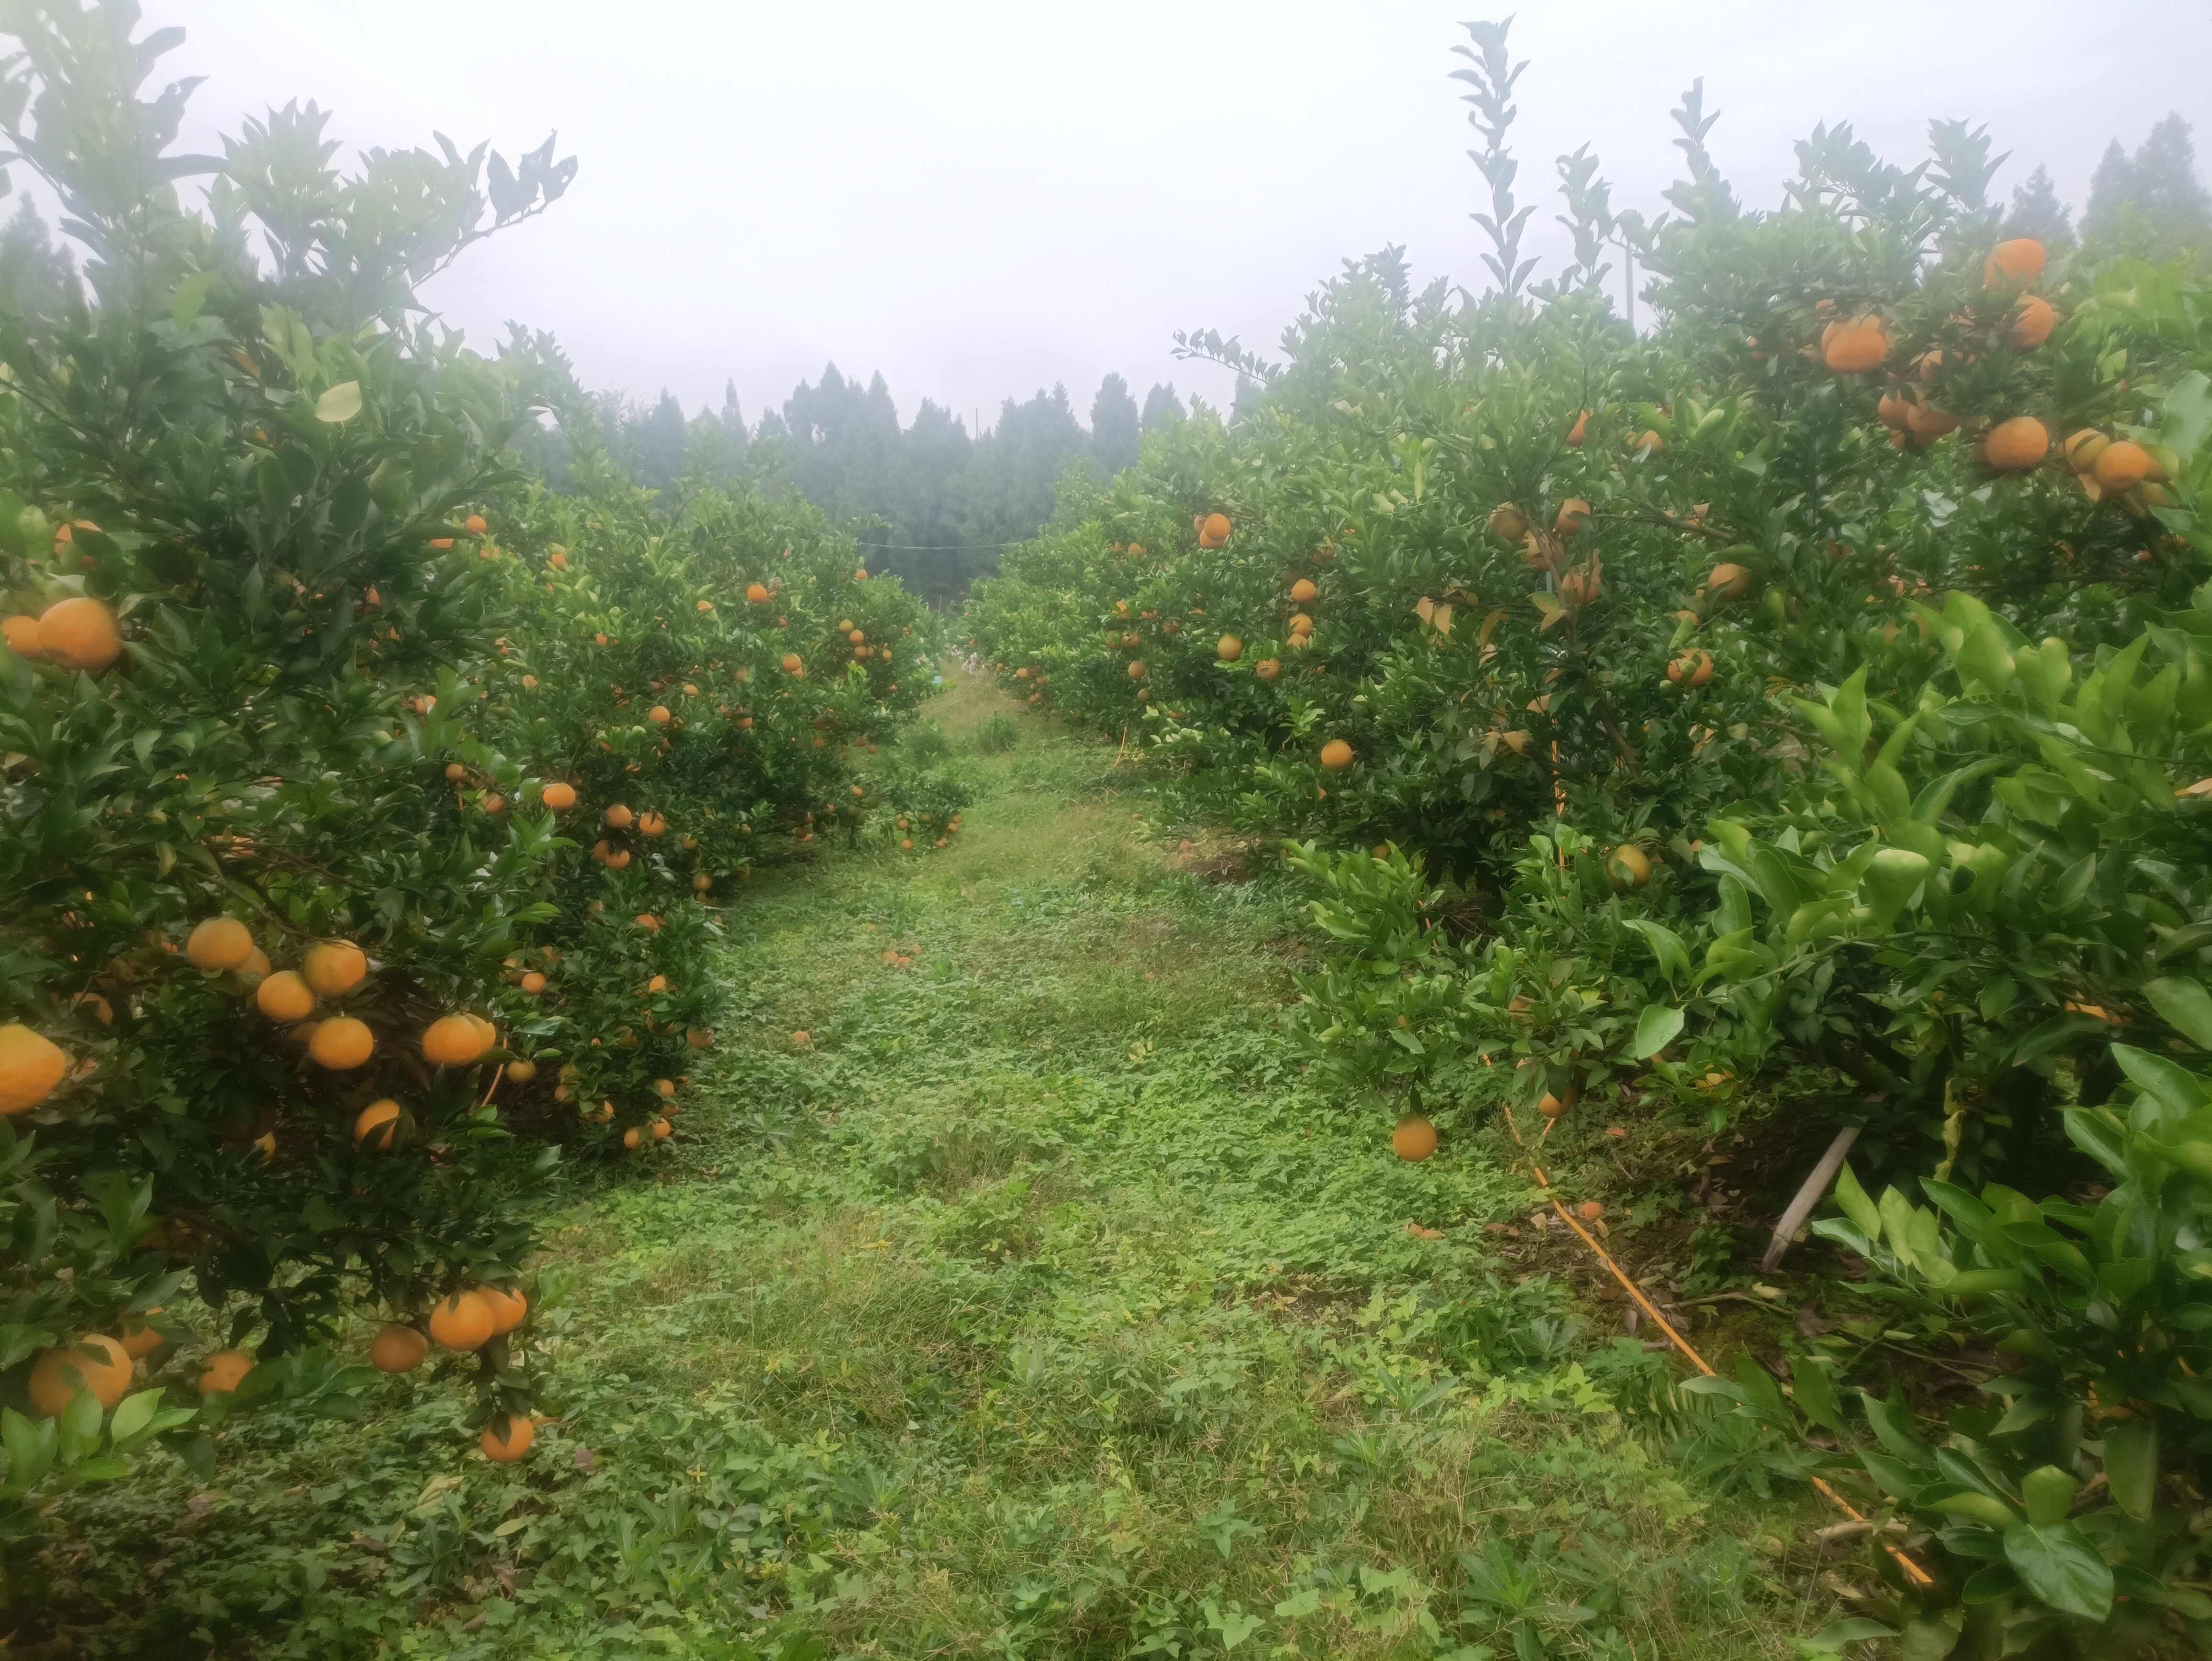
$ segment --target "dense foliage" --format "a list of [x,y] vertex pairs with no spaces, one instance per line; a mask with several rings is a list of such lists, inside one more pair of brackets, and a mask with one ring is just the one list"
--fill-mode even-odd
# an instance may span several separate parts
[[[1480,300],[1412,290],[1395,251],[1346,268],[1293,330],[1252,414],[1149,439],[1139,465],[1013,555],[971,608],[975,645],[1020,696],[1139,746],[1188,814],[1290,836],[1334,952],[1305,983],[1308,1052],[1348,1093],[1399,1116],[1408,1158],[1505,1103],[1566,1147],[1632,1110],[1724,1129],[1793,1080],[1792,1106],[1885,1174],[2050,1189],[2104,1181],[2110,1135],[2084,1129],[2121,1080],[2111,1035],[2203,1065],[2212,1047],[2206,796],[2212,769],[2212,531],[2199,516],[2212,476],[2212,301],[2183,274],[2091,243],[2065,251],[2004,234],[1984,135],[1939,122],[1919,167],[1883,163],[1843,128],[1814,132],[1780,212],[1746,210],[1711,167],[1697,91],[1675,112],[1688,170],[1658,223],[1614,212],[1586,152],[1560,162],[1577,263],[1539,283],[1519,253],[1504,28],[1480,25],[1468,55],[1498,287]],[[2196,1534],[2153,1547],[2069,1524],[1960,1589],[1983,1551],[1964,1538],[1923,1548],[1952,1561],[1894,1617],[1972,1640],[2090,1654],[2120,1633],[2109,1586],[2195,1620]],[[2027,1445],[2086,1484],[2103,1472],[2094,1419],[2142,1412],[2066,1366],[2046,1397],[2067,1436],[2020,1412],[1958,1434]],[[2161,1287],[2152,1323],[2186,1375],[2201,1368],[2185,1288],[2196,1237],[2188,1223],[2106,1236],[2117,1280]],[[2161,1506],[2203,1503],[2208,1407],[2185,1390],[2171,1403],[2191,1424],[2148,1476]],[[1625,242],[1645,267],[1656,327],[1632,332],[1602,295],[1605,251]],[[1943,1508],[1869,1457],[1870,1481],[1922,1515]],[[2056,1232],[2043,1261],[2095,1276]],[[2057,1198],[2044,1207],[2058,1227],[2102,1228]],[[2068,1591],[2094,1560],[2106,1595]],[[2151,1201],[2159,1170],[2128,1165]]]
[[[655,497],[598,464],[568,497],[528,484],[503,445],[518,426],[570,401],[558,360],[522,350],[491,362],[422,319],[412,287],[481,236],[544,209],[574,172],[545,146],[514,166],[484,150],[369,154],[357,175],[331,171],[322,111],[288,106],[206,159],[171,153],[189,82],[142,92],[174,31],[134,41],[134,6],[9,8],[20,48],[0,85],[0,124],[94,258],[58,307],[0,307],[0,569],[8,649],[0,653],[0,1116],[9,1277],[0,1336],[10,1546],[53,1485],[112,1478],[155,1435],[207,1469],[227,1414],[276,1396],[351,1415],[373,1370],[338,1366],[331,1346],[361,1311],[383,1311],[376,1366],[469,1372],[488,1455],[518,1457],[530,1444],[529,1193],[558,1152],[653,1148],[716,1023],[708,957],[758,849],[792,850],[838,829],[906,836],[902,805],[854,779],[853,758],[913,709],[931,676],[924,613],[810,508],[699,487]],[[923,781],[935,837],[957,830],[957,798]],[[204,213],[181,202],[175,180],[214,172]]]

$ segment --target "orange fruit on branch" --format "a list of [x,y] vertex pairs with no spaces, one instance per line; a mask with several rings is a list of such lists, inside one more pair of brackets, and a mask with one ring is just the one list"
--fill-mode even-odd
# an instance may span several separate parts
[[355,1120],[353,1134],[356,1143],[368,1152],[381,1153],[390,1151],[403,1112],[396,1101],[387,1098],[374,1102],[362,1110]]
[[422,1032],[421,1048],[424,1059],[439,1067],[461,1067],[473,1064],[490,1045],[491,1037],[485,1025],[465,1013],[446,1015],[431,1023]]
[[42,1103],[70,1070],[69,1056],[59,1047],[20,1022],[0,1025],[0,1116],[13,1116]]
[[360,1019],[348,1016],[339,1016],[317,1023],[308,1042],[308,1054],[318,1064],[332,1070],[349,1070],[365,1063],[374,1052],[374,1042],[371,1030]]
[[368,965],[365,954],[358,946],[345,940],[329,940],[316,943],[304,954],[300,972],[311,989],[320,997],[339,997],[353,990],[365,977]]
[[577,799],[575,789],[565,782],[555,781],[545,785],[541,793],[541,800],[545,806],[555,811],[562,811],[574,806]]
[[1226,515],[1218,511],[1204,516],[1197,528],[1200,545],[1204,549],[1217,549],[1224,545],[1231,533],[1231,523]]
[[519,1461],[529,1452],[534,1440],[534,1427],[532,1420],[524,1415],[510,1415],[506,1419],[503,1434],[496,1423],[483,1431],[479,1445],[489,1460],[494,1463],[505,1463]]
[[1984,275],[1984,286],[1996,287],[2006,283],[2019,283],[2031,280],[2043,271],[2046,262],[2045,249],[2039,240],[2031,238],[2018,238],[1999,242],[1985,261]]
[[234,1392],[255,1365],[255,1359],[249,1352],[235,1349],[226,1349],[216,1352],[205,1358],[197,1387],[201,1395]]
[[80,1390],[91,1391],[105,1412],[112,1409],[128,1391],[131,1378],[131,1359],[122,1343],[112,1336],[96,1334],[85,1335],[71,1344],[44,1351],[33,1365],[26,1384],[32,1405],[40,1416],[52,1418],[66,1409]]
[[1432,1123],[1424,1116],[1414,1114],[1401,1118],[1394,1129],[1392,1141],[1394,1151],[1401,1160],[1416,1163],[1425,1161],[1433,1154],[1437,1145],[1437,1134]]
[[122,644],[114,613],[102,602],[86,597],[75,597],[58,601],[41,612],[38,626],[38,648],[46,660],[65,668],[96,674],[111,666],[121,654]]
[[404,1323],[393,1322],[381,1327],[369,1347],[371,1364],[380,1372],[395,1374],[410,1372],[427,1357],[430,1342],[418,1328]]
[[316,1002],[315,995],[303,977],[295,970],[273,972],[261,980],[254,993],[258,1009],[270,1019],[289,1024],[304,1019],[313,1012]]
[[2014,417],[1996,424],[1986,435],[1982,447],[1984,458],[1990,466],[1999,471],[2015,472],[2030,470],[2042,461],[2050,447],[2049,433],[2042,423],[2033,417]]
[[1323,768],[1331,770],[1341,770],[1351,766],[1354,759],[1354,752],[1348,742],[1341,739],[1335,739],[1328,741],[1322,747],[1319,757],[1320,764]]
[[1839,374],[1865,373],[1879,367],[1887,357],[1890,344],[1886,326],[1875,315],[1866,314],[1852,319],[1831,323],[1823,330],[1820,344],[1823,361],[1830,371]]
[[461,1290],[450,1294],[433,1305],[428,1323],[429,1338],[441,1347],[460,1354],[479,1350],[494,1335],[494,1316],[489,1307],[475,1290]]
[[185,952],[189,961],[204,970],[218,973],[232,970],[244,964],[254,949],[253,937],[244,922],[228,916],[209,918],[197,926],[188,938]]

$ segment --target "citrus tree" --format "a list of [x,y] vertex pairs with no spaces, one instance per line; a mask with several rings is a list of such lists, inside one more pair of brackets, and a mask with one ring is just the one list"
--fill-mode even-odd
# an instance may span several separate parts
[[[365,1384],[430,1362],[471,1382],[487,1457],[520,1459],[531,1447],[530,1201],[562,1142],[647,1149],[664,1137],[693,1058],[715,1038],[711,951],[757,847],[786,858],[834,825],[890,830],[899,808],[853,776],[855,753],[912,710],[929,678],[927,618],[815,515],[746,493],[642,494],[604,468],[560,499],[523,477],[507,435],[574,400],[557,353],[528,338],[489,359],[426,319],[413,289],[483,236],[544,210],[574,172],[546,145],[513,165],[483,149],[370,153],[353,175],[333,170],[324,112],[288,105],[205,157],[173,153],[188,82],[147,88],[174,30],[137,39],[135,6],[10,6],[0,124],[88,252],[88,289],[55,313],[0,310],[0,1150],[11,1271],[0,1327],[0,1533],[21,1546],[51,1484],[114,1478],[156,1436],[204,1468],[226,1415],[281,1394],[349,1415]],[[363,1366],[341,1365],[332,1344],[362,1312],[381,1321]],[[196,174],[210,179],[204,209],[178,193]]]

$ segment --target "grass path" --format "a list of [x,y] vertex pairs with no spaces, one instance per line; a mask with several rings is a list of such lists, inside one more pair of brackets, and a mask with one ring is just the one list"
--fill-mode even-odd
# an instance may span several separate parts
[[1022,721],[1012,750],[985,757],[973,737],[1002,701],[974,682],[930,712],[980,784],[963,837],[943,854],[846,854],[757,883],[726,964],[738,1010],[655,1181],[611,1184],[555,1218],[538,1302],[551,1422],[527,1466],[499,1470],[462,1451],[454,1391],[430,1379],[382,1387],[361,1425],[269,1414],[234,1429],[214,1487],[175,1469],[71,1503],[58,1586],[78,1655],[1170,1657],[1176,1656],[1782,1658],[1822,1621],[1802,1570],[1765,1555],[1764,1508],[1687,1480],[1611,1406],[1660,1375],[1637,1344],[1594,1341],[1554,1285],[1510,1276],[1484,1246],[1481,1224],[1526,1208],[1526,1186],[1472,1147],[1404,1166],[1371,1119],[1337,1112],[1304,1086],[1272,1029],[1288,997],[1294,921],[1269,885],[1201,882],[1142,838],[1141,800],[1111,788],[1111,751]]

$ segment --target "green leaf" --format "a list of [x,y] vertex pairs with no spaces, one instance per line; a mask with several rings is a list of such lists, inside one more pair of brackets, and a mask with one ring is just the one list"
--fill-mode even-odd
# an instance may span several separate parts
[[132,1394],[117,1407],[110,1425],[110,1435],[113,1443],[119,1445],[146,1429],[150,1424],[165,1392],[156,1388]]
[[213,272],[201,271],[186,277],[179,284],[173,301],[172,318],[177,328],[184,328],[198,318],[204,307],[208,291],[213,279]]
[[1850,1617],[1832,1623],[1808,1639],[1802,1640],[1802,1646],[1817,1653],[1840,1653],[1847,1644],[1880,1639],[1895,1638],[1899,1635],[1897,1629],[1877,1621],[1864,1617]]
[[1870,1241],[1880,1238],[1881,1232],[1881,1213],[1875,1202],[1865,1192],[1847,1161],[1838,1175],[1834,1191],[1838,1203],[1850,1219]]
[[2101,1622],[2110,1615],[2115,1594],[2112,1568],[2077,1525],[2069,1522],[2045,1526],[2019,1524],[2007,1530],[2003,1537],[2004,1555],[2030,1594],[2054,1610]]
[[1793,1401],[1802,1415],[1814,1425],[1835,1432],[1844,1428],[1833,1381],[1825,1366],[1814,1358],[1800,1352],[1791,1357]]
[[57,1428],[52,1420],[33,1421],[12,1409],[0,1409],[0,1444],[3,1444],[9,1461],[9,1481],[18,1490],[33,1487],[51,1467],[56,1452]]
[[2182,976],[2168,976],[2147,983],[2142,989],[2159,1014],[2199,1048],[2212,1051],[2212,995],[2200,982]]
[[1682,1030],[1685,1018],[1682,1010],[1652,1003],[1643,1009],[1638,1022],[1633,1053],[1635,1060],[1645,1060],[1656,1054],[1675,1038]]
[[324,423],[339,424],[351,420],[360,413],[364,404],[359,380],[349,380],[331,387],[318,399],[315,408],[316,419]]
[[2104,1465],[2109,1488],[2114,1500],[2127,1514],[2139,1521],[2148,1520],[2154,1506],[2159,1457],[2156,1427],[2145,1424],[2122,1422],[2107,1426],[2103,1435]]

